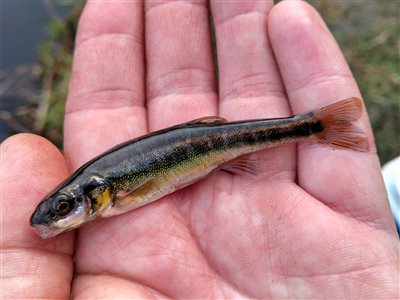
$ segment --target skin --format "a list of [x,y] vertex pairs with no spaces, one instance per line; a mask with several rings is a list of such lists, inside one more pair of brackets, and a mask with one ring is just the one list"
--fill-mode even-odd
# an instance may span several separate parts
[[[240,2],[210,1],[216,28],[219,65],[219,94],[213,69],[206,3],[162,2],[158,3],[89,1],[81,18],[65,119],[65,157],[49,142],[41,137],[27,134],[13,136],[1,144],[2,188],[1,246],[2,250],[2,298],[79,298],[241,298],[399,298],[399,244],[391,216],[375,150],[365,153],[313,144],[289,145],[258,153],[259,171],[258,176],[250,177],[219,172],[199,183],[142,208],[114,218],[97,220],[77,230],[49,240],[41,240],[29,226],[29,218],[36,205],[47,192],[85,161],[118,143],[153,130],[207,115],[220,115],[230,120],[286,116],[316,108],[347,97],[360,96],[357,86],[339,49],[317,12],[306,3],[287,0],[273,7],[270,1]],[[365,112],[359,124],[373,142],[369,121]]]

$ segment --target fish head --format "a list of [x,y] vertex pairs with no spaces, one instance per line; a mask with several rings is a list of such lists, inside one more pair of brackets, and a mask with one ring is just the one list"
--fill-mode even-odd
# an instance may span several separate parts
[[96,176],[92,176],[80,184],[68,184],[60,188],[58,188],[47,196],[39,203],[31,217],[30,224],[38,233],[40,237],[44,239],[52,237],[64,232],[77,228],[98,216],[111,202],[110,187],[106,185],[104,180]]

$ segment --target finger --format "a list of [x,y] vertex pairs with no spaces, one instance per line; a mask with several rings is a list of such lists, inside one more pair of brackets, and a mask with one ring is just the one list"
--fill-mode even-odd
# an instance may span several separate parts
[[21,299],[32,298],[68,298],[72,272],[73,234],[71,233],[48,240],[42,240],[29,225],[29,219],[39,201],[57,184],[63,180],[68,174],[68,170],[62,155],[56,148],[45,139],[32,135],[22,134],[11,137],[1,144],[1,175],[0,184],[2,188],[1,197],[1,248],[2,284],[7,288],[2,290],[4,299],[15,298]]
[[[216,32],[220,81],[220,114],[230,120],[238,120],[289,116],[290,112],[285,93],[267,35],[267,20],[269,11],[273,5],[273,1],[242,1],[236,2],[212,1],[211,5]],[[259,171],[265,176],[277,178],[279,177],[294,180],[295,160],[295,151],[294,144],[276,149],[272,149],[257,156],[260,163]]]
[[125,279],[106,275],[104,274],[100,274],[96,275],[80,275],[75,278],[71,299],[169,299],[166,296],[152,289]]
[[143,14],[142,1],[119,1],[115,2],[101,1],[88,1],[81,18],[78,31],[70,89],[66,110],[65,125],[65,153],[74,169],[89,159],[116,144],[147,132],[146,115],[144,105],[144,68],[143,37]]
[[[88,274],[95,275],[101,272],[112,274],[131,280],[136,280],[146,285],[154,285],[159,290],[174,294],[188,296],[193,290],[192,282],[188,281],[184,282],[188,275],[193,278],[199,267],[205,266],[202,255],[191,255],[189,264],[195,267],[178,270],[175,267],[188,261],[180,262],[183,252],[196,253],[196,244],[190,236],[190,232],[179,214],[175,205],[170,201],[162,201],[114,218],[98,220],[79,229],[79,246],[76,250],[76,274]],[[147,58],[148,66],[148,82],[161,82],[160,97],[154,96],[148,105],[152,119],[152,130],[157,126],[167,126],[166,120],[154,106],[160,105],[167,115],[171,117],[168,122],[177,122],[173,118],[172,113],[176,116],[178,107],[180,113],[189,115],[194,113],[197,107],[201,112],[197,111],[201,115],[209,109],[207,103],[208,97],[201,95],[210,91],[207,84],[210,80],[203,68],[212,68],[211,47],[209,51],[210,58],[203,53],[204,28],[199,28],[206,11],[205,7],[177,2],[148,8],[146,19],[150,17],[146,31],[148,44],[147,49],[150,53]],[[175,52],[178,46],[182,47],[181,40],[175,39],[173,44],[168,44],[169,40],[176,37],[172,32],[168,37],[168,30],[161,35],[156,31],[163,30],[164,26],[158,27],[154,22],[162,23],[164,18],[172,22],[168,27],[170,31],[194,25],[192,38],[184,42],[202,46],[187,49],[178,53],[169,52],[171,46]],[[190,82],[179,81],[180,71],[185,69],[194,75]],[[96,14],[100,12],[91,10],[93,6],[88,6],[80,26],[86,26],[84,20],[91,14]],[[119,21],[118,15],[123,2],[113,2],[112,5],[118,6],[112,17]],[[174,97],[173,86],[180,91],[183,97]],[[184,37],[191,35],[190,31],[180,33],[174,32],[178,36]],[[184,26],[179,21],[189,22],[192,18],[197,21]],[[193,59],[200,64],[192,67],[188,65]],[[150,95],[158,95],[152,88],[148,87]],[[172,76],[168,79],[168,72],[174,72],[179,78]],[[180,101],[185,102],[186,110],[181,110]],[[97,251],[101,242],[104,251]],[[110,14],[109,10],[103,7],[106,15]],[[90,16],[99,22],[99,16]],[[189,55],[192,49],[197,57]],[[160,99],[159,103],[151,102],[156,98]],[[148,268],[149,261],[155,262]],[[189,86],[199,84],[199,88]],[[203,81],[205,89],[200,88]],[[167,67],[163,70],[159,64]],[[171,247],[169,251],[163,247]],[[159,60],[165,54],[165,59]],[[163,98],[167,102],[160,102]],[[156,46],[159,50],[151,48]],[[95,71],[98,66],[93,66]],[[156,68],[161,68],[159,73]],[[160,51],[166,51],[163,55]],[[171,4],[173,9],[169,9]],[[203,110],[203,106],[208,109]]]
[[148,1],[145,8],[146,36],[147,88],[149,126],[151,131],[200,117],[217,114],[217,110],[214,71],[207,4],[205,1]]
[[[316,11],[303,1],[284,1],[272,10],[269,23],[269,29],[271,41],[287,91],[293,112],[298,113],[311,110],[348,97],[360,96],[356,83],[342,54],[329,31]],[[343,150],[321,145],[301,144],[299,150],[298,173],[300,185],[310,193],[338,211],[351,215],[363,221],[374,223],[378,227],[389,228],[393,227],[385,197],[385,191],[380,171],[379,162],[374,149],[369,153],[362,153],[350,150]],[[361,129],[368,134],[370,145],[373,145],[372,132],[365,112],[360,122]]]

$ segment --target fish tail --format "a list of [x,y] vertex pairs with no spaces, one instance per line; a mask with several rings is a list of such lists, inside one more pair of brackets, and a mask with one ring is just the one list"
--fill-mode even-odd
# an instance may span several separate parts
[[362,111],[362,103],[360,99],[354,97],[343,100],[313,111],[313,116],[318,119],[318,120],[322,126],[322,131],[314,134],[318,142],[326,144],[330,144],[341,147],[350,148],[358,151],[367,152],[369,149],[369,145],[367,137],[364,132],[354,125],[353,122],[360,118]]

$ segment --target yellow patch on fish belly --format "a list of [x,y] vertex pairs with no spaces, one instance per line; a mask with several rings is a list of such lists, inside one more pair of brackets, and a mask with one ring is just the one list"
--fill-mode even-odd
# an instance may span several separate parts
[[102,193],[101,192],[97,198],[96,196],[96,206],[100,209],[105,207],[111,196],[110,188],[108,186]]

